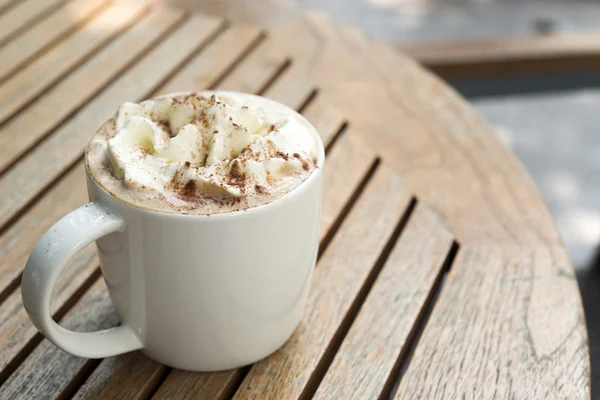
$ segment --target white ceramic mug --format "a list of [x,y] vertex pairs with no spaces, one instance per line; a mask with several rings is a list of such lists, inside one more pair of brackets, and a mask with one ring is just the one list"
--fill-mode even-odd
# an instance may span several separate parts
[[[146,210],[124,203],[99,186],[86,170],[90,203],[66,215],[45,233],[36,245],[25,267],[22,284],[23,303],[33,323],[56,346],[74,355],[92,358],[107,357],[139,349],[150,358],[176,368],[199,371],[215,371],[243,366],[268,356],[286,342],[300,322],[318,251],[322,191],[323,145],[319,140],[318,166],[304,182],[284,196],[270,203],[242,211],[207,216],[171,214]],[[119,327],[92,333],[73,332],[58,325],[50,315],[50,299],[53,285],[62,269],[75,254],[93,241],[97,243],[102,272],[121,322]]]

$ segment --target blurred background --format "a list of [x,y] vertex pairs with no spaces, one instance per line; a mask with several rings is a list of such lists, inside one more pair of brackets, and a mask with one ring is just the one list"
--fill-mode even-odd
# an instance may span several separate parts
[[354,25],[371,37],[387,42],[419,60],[441,76],[472,103],[495,127],[498,135],[517,155],[534,178],[559,228],[574,263],[584,303],[589,333],[592,364],[592,393],[594,398],[600,398],[600,225],[600,1],[579,0],[292,0],[301,7],[320,9],[335,19]]

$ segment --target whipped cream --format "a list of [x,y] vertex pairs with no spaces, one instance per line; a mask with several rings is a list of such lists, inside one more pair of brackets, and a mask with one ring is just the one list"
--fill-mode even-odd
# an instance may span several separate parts
[[[237,203],[244,203],[248,206],[257,205],[257,201],[247,202],[248,198],[263,198],[263,203],[283,195],[304,180],[316,166],[322,148],[314,128],[295,112],[275,102],[256,96],[233,92],[204,92],[194,94],[167,96],[138,103],[124,103],[109,124],[104,126],[93,139],[88,149],[87,162],[93,176],[104,187],[116,185],[109,178],[120,183],[122,191],[128,190],[135,203],[145,199],[163,202],[158,208],[194,209],[210,203],[231,208]],[[106,172],[92,170],[91,166],[101,164]]]

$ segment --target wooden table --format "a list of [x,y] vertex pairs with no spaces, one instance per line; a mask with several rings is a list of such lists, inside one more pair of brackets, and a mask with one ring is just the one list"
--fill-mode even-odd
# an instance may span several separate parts
[[[218,3],[230,19],[151,6],[146,2],[110,2],[102,0],[0,0],[0,377],[2,398],[184,398],[358,399],[501,398],[589,398],[590,370],[585,321],[573,269],[549,213],[526,171],[472,108],[446,85],[401,54],[317,13],[270,12],[247,2],[228,9],[229,2]],[[138,100],[161,93],[206,88],[226,88],[263,94],[296,108],[315,124],[327,145],[326,188],[322,220],[321,251],[304,320],[292,339],[276,354],[252,366],[210,375],[167,369],[137,352],[105,360],[87,360],[67,355],[46,341],[32,326],[22,306],[19,287],[22,267],[35,241],[61,216],[87,201],[81,155],[93,131],[125,100]],[[83,250],[57,281],[52,311],[55,318],[70,329],[93,330],[117,324],[99,269],[94,248]],[[235,22],[254,17],[254,25]]]

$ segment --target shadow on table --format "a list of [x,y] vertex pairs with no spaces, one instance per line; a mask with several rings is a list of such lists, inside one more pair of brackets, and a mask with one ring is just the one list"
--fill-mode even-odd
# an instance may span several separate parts
[[589,338],[591,370],[592,399],[600,399],[600,245],[598,245],[593,256],[587,265],[576,268],[577,277],[584,305]]

